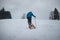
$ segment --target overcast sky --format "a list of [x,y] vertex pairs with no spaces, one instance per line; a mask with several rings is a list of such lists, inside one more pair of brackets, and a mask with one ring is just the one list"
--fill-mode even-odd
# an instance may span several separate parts
[[6,11],[7,11],[7,10],[11,12],[13,19],[20,19],[22,15],[28,13],[30,11],[31,11],[36,15],[38,19],[49,19],[49,16],[50,12],[54,10],[54,8],[57,8],[60,13],[60,0],[0,0],[0,8],[1,10],[3,6],[4,7]]

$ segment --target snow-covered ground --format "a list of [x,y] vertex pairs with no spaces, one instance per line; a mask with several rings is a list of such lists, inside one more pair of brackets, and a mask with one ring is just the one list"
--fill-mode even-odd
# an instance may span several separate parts
[[60,40],[60,19],[59,21],[55,20],[36,20],[36,26],[35,24],[35,20],[33,20],[33,23],[36,27],[36,29],[29,30],[31,29],[28,28],[28,24],[26,19],[8,19],[4,20],[0,20],[0,40]]

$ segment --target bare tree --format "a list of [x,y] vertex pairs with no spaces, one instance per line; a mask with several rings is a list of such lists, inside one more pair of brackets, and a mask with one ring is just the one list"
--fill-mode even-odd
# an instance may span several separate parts
[[25,19],[26,17],[24,13],[22,16],[22,19]]
[[52,12],[51,10],[49,17],[49,19],[53,20],[54,18],[53,10]]

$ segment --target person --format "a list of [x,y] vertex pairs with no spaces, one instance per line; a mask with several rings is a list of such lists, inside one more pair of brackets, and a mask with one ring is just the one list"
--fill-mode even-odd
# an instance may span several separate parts
[[32,16],[36,18],[36,17],[31,11],[27,13],[27,17],[29,28],[32,29],[32,27],[35,28],[34,24],[33,26],[31,19],[32,21]]

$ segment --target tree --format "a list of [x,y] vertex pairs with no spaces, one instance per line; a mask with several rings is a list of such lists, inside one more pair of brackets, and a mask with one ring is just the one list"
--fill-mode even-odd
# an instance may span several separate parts
[[49,19],[53,20],[54,18],[53,10],[52,12],[51,10],[49,17]]
[[59,21],[59,13],[57,9],[58,8],[55,8],[54,13],[54,17],[55,21],[57,18]]
[[59,16],[60,18],[59,13],[56,7],[53,12],[52,10],[50,13],[49,19],[56,20],[56,19],[59,20]]
[[26,15],[25,17],[25,14],[23,14],[22,19],[25,19]]
[[12,18],[10,12],[9,11],[5,11],[5,9],[3,7],[0,11],[0,19],[11,19]]

